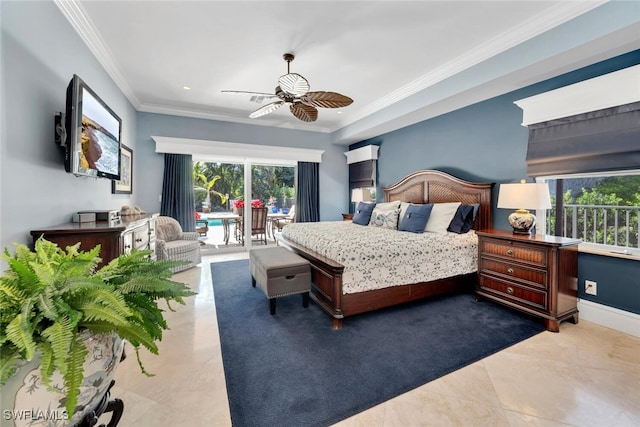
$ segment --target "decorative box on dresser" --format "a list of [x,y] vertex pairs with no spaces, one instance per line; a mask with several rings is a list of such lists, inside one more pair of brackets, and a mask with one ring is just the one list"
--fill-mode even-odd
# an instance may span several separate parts
[[145,215],[122,216],[120,221],[99,221],[79,223],[73,222],[36,230],[30,230],[34,242],[41,236],[63,248],[81,242],[80,249],[87,251],[99,244],[101,245],[100,257],[102,258],[101,266],[124,253],[128,253],[133,249],[149,249],[153,251],[152,256],[155,260],[156,222],[158,214]]
[[544,319],[547,330],[558,333],[560,321],[571,319],[574,323],[578,323],[577,294],[577,268],[579,240],[551,236],[521,235],[508,231],[487,229],[477,231],[478,239],[478,281],[476,289],[476,296],[478,300],[484,297]]

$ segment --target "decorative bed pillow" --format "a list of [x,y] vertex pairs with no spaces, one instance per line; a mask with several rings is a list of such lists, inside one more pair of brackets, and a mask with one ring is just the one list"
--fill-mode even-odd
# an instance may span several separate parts
[[375,208],[379,208],[381,210],[392,210],[399,209],[401,205],[400,201],[394,201],[390,202],[377,203]]
[[395,201],[391,202],[377,203],[372,213],[369,223],[370,226],[374,226],[392,229],[397,229],[400,205],[400,201]]
[[352,220],[353,223],[361,225],[368,225],[373,211],[376,204],[374,203],[359,202],[358,207],[357,207]]
[[415,233],[423,233],[433,207],[433,204],[409,204],[405,210],[404,216],[400,219],[400,223],[398,229],[400,231],[407,231]]
[[398,227],[399,208],[391,210],[381,210],[376,207],[373,211],[370,219],[369,226],[391,229],[397,229]]
[[460,205],[457,210],[450,224],[449,223],[448,231],[454,232],[459,234],[463,234],[468,232],[473,227],[473,223],[479,209],[479,204],[474,204],[470,205]]
[[459,202],[453,202],[451,203],[437,203],[433,204],[433,207],[425,228],[424,231],[445,234],[447,233],[447,229],[453,218],[458,208],[462,204]]

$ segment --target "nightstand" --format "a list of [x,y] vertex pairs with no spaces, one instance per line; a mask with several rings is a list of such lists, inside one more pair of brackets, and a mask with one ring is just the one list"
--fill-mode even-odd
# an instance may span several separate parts
[[520,235],[501,230],[478,230],[478,282],[476,288],[476,297],[479,301],[484,297],[544,319],[548,331],[559,332],[559,322],[569,319],[578,324],[577,296],[577,280],[578,240],[552,236]]
[[354,213],[342,213],[343,221],[352,221]]

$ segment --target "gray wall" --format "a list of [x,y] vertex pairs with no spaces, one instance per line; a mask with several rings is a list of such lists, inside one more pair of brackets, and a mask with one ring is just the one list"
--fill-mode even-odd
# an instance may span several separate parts
[[138,171],[138,177],[144,184],[138,196],[141,207],[149,211],[159,211],[160,206],[159,197],[162,187],[163,155],[155,152],[155,143],[150,136],[158,136],[279,146],[324,150],[319,170],[320,202],[320,220],[339,220],[347,207],[347,191],[346,186],[348,170],[344,153],[348,147],[332,145],[327,134],[286,129],[278,129],[255,125],[245,125],[215,121],[147,113],[139,113],[137,138],[138,142],[138,154],[134,154]]
[[65,110],[66,88],[74,73],[79,75],[123,120],[123,141],[136,151],[135,134],[138,114],[78,36],[53,2],[0,1],[2,84],[1,107],[2,116],[0,154],[0,247],[13,250],[12,242],[31,243],[29,230],[68,222],[75,211],[93,209],[97,210],[118,209],[123,205],[134,205],[136,195],[111,195],[111,180],[90,178],[79,178],[65,172],[62,154],[54,142],[54,113]]
[[[528,141],[528,130],[521,125],[523,111],[512,102],[520,99],[640,63],[640,54],[639,50],[491,99],[429,120],[352,145],[350,149],[370,144],[379,145],[378,182],[380,187],[391,185],[409,173],[421,169],[440,169],[464,179],[482,182],[517,182],[524,177],[528,180],[525,160]],[[640,314],[640,262],[589,254],[579,254],[579,297],[628,311]],[[510,211],[496,208],[498,186],[494,192],[494,228],[511,229],[506,218]],[[598,296],[585,295],[583,290],[585,279],[598,281]]]
[[[13,242],[31,243],[30,230],[68,222],[75,211],[119,209],[124,205],[137,205],[149,212],[158,212],[163,170],[163,156],[155,153],[152,135],[297,147],[325,150],[320,168],[321,220],[339,220],[347,207],[347,183],[346,147],[331,145],[327,134],[251,126],[180,117],[137,113],[56,6],[51,1],[0,1],[2,88],[1,105],[2,117],[0,155],[0,249],[13,249]],[[78,74],[123,120],[123,142],[133,150],[133,195],[111,195],[111,181],[105,179],[79,178],[65,172],[62,154],[54,142],[54,113],[65,110],[66,88],[73,74]]]

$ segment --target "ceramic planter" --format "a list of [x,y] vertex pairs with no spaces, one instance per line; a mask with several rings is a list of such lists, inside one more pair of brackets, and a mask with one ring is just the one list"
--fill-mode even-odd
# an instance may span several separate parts
[[0,427],[62,427],[76,425],[101,402],[109,387],[124,350],[124,341],[114,333],[101,335],[94,335],[86,331],[82,337],[88,352],[84,365],[84,379],[81,386],[75,413],[69,420],[65,408],[65,395],[62,376],[59,372],[54,373],[51,383],[58,391],[51,391],[42,382],[39,357],[36,355],[33,360],[21,366],[2,388],[1,398],[2,416],[0,422]]

